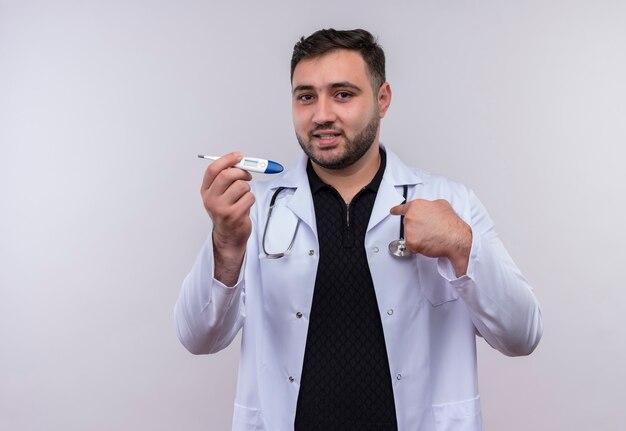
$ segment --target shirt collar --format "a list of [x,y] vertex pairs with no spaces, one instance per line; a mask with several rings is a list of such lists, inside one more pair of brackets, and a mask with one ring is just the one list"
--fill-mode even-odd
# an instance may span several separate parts
[[[380,164],[377,172],[369,184],[363,188],[369,189],[377,193],[385,171],[386,165],[386,153],[382,146],[379,147],[380,159]],[[306,170],[312,194],[316,194],[320,189],[331,186],[322,181],[314,170],[310,158],[307,162]]]

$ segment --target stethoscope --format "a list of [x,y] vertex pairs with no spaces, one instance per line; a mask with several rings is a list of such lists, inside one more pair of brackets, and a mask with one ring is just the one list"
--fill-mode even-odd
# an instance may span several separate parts
[[263,233],[262,240],[262,247],[263,251],[268,259],[278,259],[283,257],[288,254],[291,250],[295,241],[296,236],[300,222],[299,217],[291,240],[289,244],[287,249],[283,252],[277,253],[268,253],[265,246],[268,227],[274,205],[277,197],[281,191],[285,189],[285,187],[279,187],[274,193],[271,199],[268,214]]
[[[288,246],[284,252],[274,253],[269,253],[266,249],[266,237],[269,223],[276,200],[281,191],[285,190],[285,187],[279,187],[273,194],[270,203],[268,213],[263,232],[262,241],[262,249],[267,259],[279,259],[289,254],[294,244],[300,222],[300,219],[298,218],[295,230]],[[391,241],[388,248],[391,254],[398,257],[407,257],[411,255],[406,246],[406,242],[404,238],[404,215],[402,215],[400,219],[400,230],[399,239]],[[404,199],[403,204],[406,203],[408,191],[408,185],[403,185],[403,195]]]
[[[399,239],[391,241],[388,247],[391,254],[398,257],[409,257],[411,254],[406,246],[406,242],[404,236],[404,215],[401,215],[400,222],[400,230]],[[403,195],[404,199],[402,203],[403,204],[407,202],[408,186],[403,184]]]

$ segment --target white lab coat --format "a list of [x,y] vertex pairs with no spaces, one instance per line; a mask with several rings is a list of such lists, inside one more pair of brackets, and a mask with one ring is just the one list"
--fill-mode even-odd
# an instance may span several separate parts
[[[543,334],[540,308],[528,284],[502,245],[485,210],[471,190],[460,184],[407,166],[387,148],[387,166],[378,192],[365,237],[365,247],[376,294],[386,342],[399,431],[477,431],[482,429],[477,377],[475,340],[478,333],[493,347],[510,356],[530,354]],[[314,208],[306,173],[306,159],[304,155],[294,168],[267,182],[254,182],[253,192],[257,200],[251,211],[253,229],[239,281],[232,289],[213,279],[212,245],[210,235],[182,287],[175,311],[179,339],[188,350],[196,354],[214,353],[226,347],[243,327],[239,372],[232,430],[292,430],[293,426],[318,260],[318,246]],[[473,239],[467,274],[457,279],[449,261],[417,255],[403,259],[390,255],[388,243],[399,236],[400,218],[389,214],[390,208],[403,202],[402,185],[409,184],[409,199],[446,199],[472,229]],[[284,251],[292,238],[298,218],[300,222],[291,253],[280,259],[266,259],[261,243],[271,197],[278,186],[288,187],[279,194],[265,242],[268,252]]]

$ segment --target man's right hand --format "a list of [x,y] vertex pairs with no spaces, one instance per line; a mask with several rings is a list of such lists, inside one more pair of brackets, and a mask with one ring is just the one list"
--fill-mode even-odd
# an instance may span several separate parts
[[243,155],[237,151],[226,155],[211,163],[206,170],[201,188],[201,194],[204,205],[213,223],[214,270],[215,278],[228,286],[233,286],[237,281],[245,253],[247,241],[251,233],[252,225],[249,215],[251,208],[255,201],[248,182],[252,178],[250,173],[241,169],[232,167],[242,159]]

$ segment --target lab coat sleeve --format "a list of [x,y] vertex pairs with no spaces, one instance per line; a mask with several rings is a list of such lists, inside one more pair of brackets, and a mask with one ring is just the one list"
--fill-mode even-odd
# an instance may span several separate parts
[[228,346],[234,338],[241,327],[245,318],[243,295],[245,284],[244,275],[246,257],[244,260],[237,283],[232,287],[228,287],[214,278],[214,268],[213,245],[210,234],[198,256],[190,272],[184,281],[175,308],[175,319],[178,338],[183,345],[193,354],[206,354],[218,352]]
[[451,263],[446,259],[439,259],[438,265],[439,273],[450,282],[467,305],[472,321],[478,332],[491,346],[508,356],[520,356],[530,354],[540,341],[543,329],[540,306],[528,283],[506,250],[494,229],[494,224],[477,197],[469,189],[468,194],[471,218],[468,222],[472,230],[472,243],[467,272],[464,276],[456,278]]

